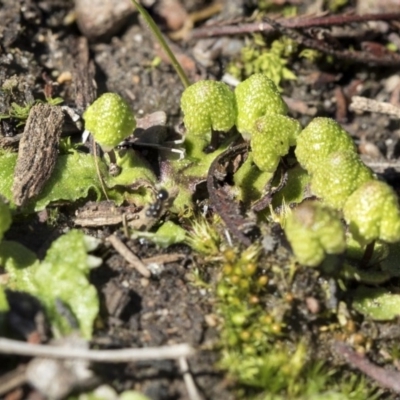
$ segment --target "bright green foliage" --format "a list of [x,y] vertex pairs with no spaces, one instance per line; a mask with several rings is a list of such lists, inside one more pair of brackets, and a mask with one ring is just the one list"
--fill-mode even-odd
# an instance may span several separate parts
[[3,201],[1,197],[0,198],[0,242],[2,239],[4,234],[8,229],[10,226],[12,221],[11,216],[11,214],[8,205]]
[[[95,161],[93,156],[75,151],[58,157],[54,171],[42,191],[33,202],[28,203],[25,211],[29,212],[42,210],[50,203],[61,200],[74,202],[79,199],[88,197],[93,192],[98,200],[102,197],[101,185],[96,172]],[[102,159],[98,159],[98,164],[102,175],[106,177],[106,185],[111,188],[107,195],[119,205],[126,200],[141,205],[151,200],[150,188],[155,183],[156,177],[148,165],[141,159],[128,151],[124,156],[118,158],[118,163],[122,169],[121,174],[114,178],[107,173],[107,167]],[[0,192],[10,203],[11,208],[16,208],[13,203],[11,190],[14,170],[17,157],[16,153],[6,153],[0,156]],[[142,183],[142,187],[134,192],[126,190],[126,186]]]
[[[95,192],[97,198],[101,198],[101,187],[97,176],[93,156],[74,151],[72,154],[60,155],[57,160],[55,168],[52,175],[40,194],[37,197],[35,202],[30,202],[27,206],[25,211],[39,211],[43,209],[51,202],[60,200],[73,201],[78,199],[87,197],[91,191]],[[10,208],[16,208],[12,201],[12,194],[11,190],[14,170],[17,158],[17,154],[13,153],[7,153],[0,156],[0,195],[3,195],[10,203]],[[99,162],[100,169],[106,174],[107,169],[103,162]]]
[[302,204],[291,213],[287,217],[284,229],[296,257],[301,264],[314,267],[319,265],[324,259],[326,254],[339,254],[344,252],[346,244],[345,239],[344,227],[335,211],[324,206],[317,202],[311,202],[309,201]]
[[100,265],[101,259],[86,254],[98,246],[98,241],[76,230],[72,230],[55,241],[48,251],[44,260],[39,264],[34,254],[17,243],[11,242],[4,242],[0,244],[0,261],[10,275],[9,288],[16,290],[27,291],[38,298],[44,305],[53,328],[56,334],[67,334],[73,329],[61,314],[57,310],[56,303],[59,299],[68,307],[77,319],[82,335],[87,338],[91,337],[94,320],[98,314],[99,304],[96,289],[88,282],[89,270]]
[[400,241],[400,211],[397,196],[391,187],[383,182],[374,180],[366,183],[359,188],[349,197],[344,206],[343,211],[345,219],[349,226],[350,231],[356,240],[363,244],[366,244],[378,239],[391,243]]
[[162,248],[166,248],[174,244],[180,243],[186,240],[186,232],[183,228],[172,221],[167,221],[161,225],[156,232],[152,232],[135,230],[131,232],[131,239],[144,238],[152,242],[157,246]]
[[287,183],[284,188],[275,195],[274,196],[272,204],[274,208],[280,206],[284,203],[288,204],[295,203],[299,203],[303,201],[306,193],[306,189],[310,182],[310,175],[298,164],[293,168],[288,170],[288,179]]
[[[309,365],[308,347],[305,341],[299,341],[289,344],[284,339],[280,340],[285,326],[285,313],[283,309],[288,310],[286,301],[278,297],[283,293],[277,292],[273,295],[272,305],[266,307],[263,296],[270,291],[267,282],[267,277],[258,267],[267,265],[259,259],[260,249],[253,245],[238,254],[232,248],[220,253],[223,263],[221,274],[218,283],[216,292],[218,313],[221,319],[220,332],[221,359],[219,366],[226,370],[233,381],[252,389],[237,396],[237,398],[250,399],[257,398],[265,400],[290,399],[303,399],[326,388],[329,374],[322,370],[321,365]],[[276,266],[278,276],[283,270],[282,266]]]
[[204,138],[209,142],[212,130],[226,132],[230,130],[235,123],[237,112],[234,94],[224,82],[205,80],[196,83],[186,88],[181,97],[181,108],[184,115],[184,122],[188,135],[198,136]]
[[148,397],[141,393],[137,391],[126,391],[122,393],[121,393],[118,399],[119,400],[150,400],[149,397]]
[[218,217],[214,215],[214,221],[208,222],[205,217],[200,217],[192,222],[190,232],[187,236],[186,243],[195,251],[203,255],[214,256],[219,255],[220,251],[219,246],[221,242],[221,238],[217,230],[215,229],[218,222]]
[[278,89],[272,80],[271,80],[264,74],[259,73],[253,75],[238,85],[235,89],[235,94],[238,111],[236,126],[239,131],[245,139],[250,139],[255,121],[259,118],[268,114],[277,114],[286,115],[287,111],[287,107],[280,94]]
[[281,39],[273,41],[269,49],[265,42],[263,46],[256,46],[252,44],[243,48],[242,51],[242,56],[244,67],[244,73],[247,77],[257,73],[265,73],[278,87],[282,80],[295,80],[296,78],[295,74],[286,67],[287,61],[287,57],[292,53],[296,51],[296,45],[290,38],[281,38]]
[[8,287],[11,289],[26,291],[32,293],[36,289],[32,282],[33,272],[39,263],[35,254],[24,246],[17,242],[11,241],[2,241],[0,244],[0,264],[5,268],[9,275],[9,280]]
[[334,12],[336,12],[341,8],[348,4],[350,2],[347,0],[328,0],[327,3],[327,4],[329,11]]
[[324,203],[336,209],[341,209],[349,196],[358,188],[366,182],[374,179],[372,171],[364,164],[356,153],[352,151],[338,151],[329,154],[324,161],[314,172],[311,179],[311,188],[313,193],[317,196],[323,199]]
[[[131,201],[138,200],[135,196],[130,196],[127,192],[126,187],[140,182],[142,187],[153,187],[157,180],[157,178],[147,162],[132,150],[129,150],[121,154],[116,154],[117,164],[121,169],[121,173],[115,177],[108,174],[105,175],[105,182],[108,188],[114,188],[123,187],[122,194],[126,199]],[[141,195],[145,197],[145,201],[151,201],[151,195],[150,190],[143,190]],[[113,192],[109,192],[109,197],[115,200],[119,200],[119,196],[115,196]],[[139,200],[137,204],[142,203]]]
[[279,87],[280,83],[285,80],[292,80],[296,79],[295,74],[286,66],[288,57],[297,51],[297,45],[293,40],[286,37],[281,38],[272,42],[270,46],[266,42],[264,38],[261,34],[255,34],[250,44],[242,48],[241,54],[241,58],[230,64],[227,68],[228,72],[240,79],[249,77],[255,74],[263,73]]
[[91,132],[96,141],[102,148],[106,152],[111,150],[127,137],[132,134],[136,126],[136,121],[133,113],[128,103],[116,93],[106,93],[101,96],[92,104],[86,110],[83,115],[85,122],[85,129]]
[[256,200],[260,198],[267,184],[273,176],[273,173],[266,172],[262,171],[254,164],[252,152],[249,152],[247,159],[234,174],[234,180],[236,191],[236,196],[237,200],[246,203]]
[[355,310],[372,319],[378,321],[385,321],[394,319],[400,315],[400,295],[391,293],[385,288],[372,288],[363,286],[359,286],[355,291],[352,305]]
[[0,288],[0,329],[2,329],[2,318],[1,314],[8,311],[9,309],[9,307],[4,290],[4,289],[1,285]]
[[299,135],[297,139],[297,146],[295,152],[297,159],[304,169],[311,173],[323,166],[328,155],[337,151],[351,151],[356,152],[355,146],[349,134],[335,121],[331,119],[322,117],[318,117],[313,119],[309,124]]
[[275,114],[268,114],[258,119],[257,119],[250,131],[252,152],[254,162],[262,171],[271,172],[275,171],[282,156],[286,155],[289,151],[289,147],[295,144],[297,135],[301,132],[301,127],[298,121],[283,115]]

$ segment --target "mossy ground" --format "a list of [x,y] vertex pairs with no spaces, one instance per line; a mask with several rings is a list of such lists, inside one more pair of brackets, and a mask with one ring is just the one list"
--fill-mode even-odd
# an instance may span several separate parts
[[[267,226],[260,227],[264,236],[263,245],[245,250],[236,245],[229,247],[221,222],[214,218],[212,225],[218,231],[206,246],[197,246],[197,252],[186,245],[175,245],[167,250],[161,250],[149,243],[132,240],[128,243],[141,258],[168,252],[181,254],[181,261],[168,264],[158,277],[147,282],[140,279],[112,249],[104,247],[98,255],[104,259],[103,266],[92,272],[91,279],[100,294],[102,309],[94,334],[94,343],[99,346],[153,346],[176,342],[188,342],[200,350],[190,362],[191,371],[202,394],[209,399],[281,399],[308,398],[328,390],[338,392],[351,399],[373,398],[374,384],[349,368],[332,349],[333,340],[350,340],[360,350],[366,349],[370,358],[378,364],[391,366],[399,355],[398,341],[400,331],[396,322],[380,323],[365,320],[350,309],[352,289],[358,285],[355,281],[335,281],[335,275],[321,275],[317,269],[301,268],[295,264],[281,234]],[[114,91],[126,97],[137,114],[142,115],[158,110],[166,111],[171,126],[180,121],[179,100],[183,88],[172,68],[165,62],[154,68],[150,63],[158,54],[151,35],[143,34],[143,27],[132,23],[112,41],[90,45],[97,67],[98,92]],[[68,0],[62,4],[47,0],[43,18],[38,20],[21,19],[23,31],[17,33],[20,38],[5,48],[14,58],[14,63],[0,66],[0,79],[5,79],[17,74],[20,82],[29,86],[36,97],[42,96],[42,70],[63,72],[72,68],[68,41],[79,34],[76,27],[62,24],[72,5]],[[361,79],[368,88],[368,93],[387,99],[391,93],[384,84],[396,70],[386,69],[377,70],[358,65],[351,66],[324,60],[316,64],[309,60],[289,57],[285,66],[297,77],[296,81],[281,81],[282,93],[320,116],[337,117],[335,89],[339,88],[350,93],[352,83]],[[128,364],[111,369],[101,365],[95,367],[103,379],[120,391],[134,387],[146,393],[153,399],[187,399],[184,385],[175,363],[162,361],[138,365]],[[6,234],[7,240],[17,240],[35,252],[41,259],[54,240],[66,229],[73,226],[72,217],[80,203],[61,204],[38,214],[15,217],[11,229]],[[383,117],[366,114],[361,116],[351,115],[344,125],[357,142],[372,143],[385,154],[388,141],[399,128],[398,124]],[[219,79],[222,75],[223,67],[233,60],[221,55],[205,73],[208,77]],[[84,229],[85,233],[104,239],[114,228]],[[68,102],[74,101],[70,85],[61,84],[58,94]],[[7,357],[7,362],[1,363],[1,374],[18,365],[20,360]],[[9,112],[10,98],[3,94],[0,98],[0,114]],[[304,125],[311,119],[309,114],[291,110],[291,114]],[[121,311],[111,305],[119,295],[128,301]],[[0,12],[19,21],[11,5]],[[192,9],[201,8],[205,2],[182,2]],[[190,230],[194,219],[182,219],[177,221]],[[155,152],[147,150],[142,153],[150,160],[158,159]],[[397,278],[387,284],[395,291],[400,286]],[[380,398],[395,399],[392,393],[381,391]],[[23,92],[16,91],[13,101],[23,101]],[[390,183],[400,188],[398,176],[394,174]],[[32,38],[28,48],[23,39],[30,33]],[[193,43],[188,43],[185,48],[190,56]],[[314,2],[308,1],[302,5],[301,11]],[[188,75],[196,76],[197,70],[190,70]],[[31,390],[25,387],[25,395]],[[399,150],[394,146],[395,156]]]

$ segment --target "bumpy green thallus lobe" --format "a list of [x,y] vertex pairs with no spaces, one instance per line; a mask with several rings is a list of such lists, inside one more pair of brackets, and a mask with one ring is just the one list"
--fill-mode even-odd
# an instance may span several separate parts
[[285,224],[284,230],[296,257],[301,264],[308,266],[318,266],[324,259],[326,254],[341,254],[345,249],[346,245],[344,227],[337,214],[334,210],[328,208],[317,202],[309,201],[305,202],[288,215]]
[[313,173],[324,161],[329,154],[336,151],[351,151],[356,152],[355,146],[349,134],[335,121],[330,118],[319,117],[312,120],[309,124],[299,135],[297,139],[297,146],[295,151],[296,157],[299,162],[309,173]]
[[85,121],[85,129],[92,133],[95,140],[102,148],[106,152],[111,150],[127,137],[132,134],[136,126],[136,122],[135,117],[128,103],[121,97],[117,94],[113,93],[105,93],[89,106],[82,116]]
[[349,226],[350,231],[355,239],[362,244],[367,244],[378,239],[391,243],[400,241],[400,212],[397,195],[391,187],[383,182],[374,180],[366,183],[356,190],[348,199],[345,204],[343,209],[344,217]]
[[253,75],[238,85],[235,89],[235,94],[238,110],[238,114],[236,124],[238,130],[246,140],[251,137],[251,131],[256,120],[261,117],[267,114],[276,114],[287,115],[287,107],[280,94],[278,89],[272,80],[265,75],[260,73]]
[[290,146],[295,144],[297,136],[301,130],[301,126],[298,121],[286,116],[277,114],[269,114],[257,119],[250,131],[251,135],[251,145],[254,162],[260,170],[267,172],[275,172],[281,157],[287,154]]
[[188,134],[204,138],[209,142],[212,130],[226,132],[230,130],[235,123],[237,112],[236,104],[234,95],[227,85],[222,82],[207,80],[197,82],[184,90],[181,99],[181,108],[184,115],[184,124]]
[[318,166],[311,178],[311,189],[314,194],[323,200],[325,204],[339,210],[343,207],[348,197],[358,188],[367,181],[374,179],[372,171],[367,167],[363,163],[357,154],[352,151],[336,151],[327,156],[325,160]]

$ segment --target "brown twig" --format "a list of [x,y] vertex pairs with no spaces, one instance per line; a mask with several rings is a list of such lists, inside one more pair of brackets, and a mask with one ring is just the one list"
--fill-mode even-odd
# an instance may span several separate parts
[[[371,14],[357,15],[349,14],[329,16],[319,17],[299,17],[287,19],[279,19],[277,20],[283,27],[295,29],[300,29],[316,27],[327,27],[345,25],[353,23],[359,23],[373,21],[396,21],[400,19],[400,13],[383,13],[379,14]],[[191,32],[190,39],[196,39],[232,35],[237,35],[261,32],[264,33],[273,32],[275,29],[266,21],[246,23],[228,25],[209,25],[195,29]]]
[[368,376],[373,379],[381,386],[390,389],[397,393],[400,393],[400,372],[394,371],[384,368],[378,366],[369,361],[366,357],[359,354],[353,350],[345,344],[341,342],[336,342],[334,345],[335,350],[346,359],[349,364],[363,372]]
[[143,263],[148,264],[155,263],[160,264],[164,264],[171,263],[179,261],[184,258],[185,258],[185,254],[176,253],[173,253],[169,254],[162,254],[155,256],[144,258],[142,259]]
[[372,53],[365,51],[352,51],[344,49],[338,50],[329,46],[329,44],[321,40],[311,38],[296,30],[302,28],[309,28],[312,26],[325,26],[342,25],[354,22],[364,22],[376,20],[399,20],[400,14],[372,14],[360,16],[353,16],[347,15],[331,17],[327,21],[326,17],[314,18],[314,24],[310,21],[305,22],[284,20],[275,20],[265,16],[262,21],[251,24],[244,24],[236,26],[220,27],[205,27],[203,32],[196,31],[192,32],[192,38],[211,37],[227,35],[235,35],[252,33],[257,32],[268,33],[266,32],[276,31],[290,38],[303,46],[307,47],[338,58],[361,63],[369,63],[374,65],[395,66],[400,65],[400,55],[393,53],[381,54],[378,56]]
[[117,252],[131,265],[142,275],[147,278],[151,277],[151,273],[143,262],[114,234],[108,237],[107,239]]
[[397,119],[400,119],[400,108],[389,103],[379,101],[359,96],[353,96],[351,99],[351,103],[349,109],[353,111],[363,111],[374,112],[387,115],[392,116]]
[[183,377],[188,394],[189,399],[192,400],[202,400],[202,398],[199,393],[196,386],[192,375],[190,372],[189,366],[187,361],[185,357],[180,357],[178,360],[180,369],[182,374],[183,374]]
[[232,160],[239,156],[244,156],[248,150],[248,143],[243,143],[228,149],[215,158],[209,169],[207,180],[207,188],[209,195],[211,207],[221,216],[227,227],[240,242],[247,246],[251,246],[251,240],[242,232],[241,227],[247,226],[248,221],[242,216],[238,204],[230,197],[226,186],[223,182],[227,174],[228,174],[227,167]]
[[124,362],[131,362],[149,360],[172,359],[178,359],[182,357],[188,357],[194,354],[194,349],[187,344],[180,344],[167,346],[148,348],[129,348],[114,350],[92,350],[68,347],[61,347],[57,346],[32,344],[4,338],[0,338],[0,353],[5,354],[51,358],[68,359],[76,359],[97,362],[117,363]]
[[263,17],[275,30],[297,42],[303,46],[310,48],[335,57],[355,62],[366,63],[377,65],[393,66],[400,65],[400,56],[394,53],[377,56],[368,52],[360,51],[352,51],[344,49],[338,50],[331,47],[324,41],[310,38],[292,28],[285,27],[277,21],[267,17]]

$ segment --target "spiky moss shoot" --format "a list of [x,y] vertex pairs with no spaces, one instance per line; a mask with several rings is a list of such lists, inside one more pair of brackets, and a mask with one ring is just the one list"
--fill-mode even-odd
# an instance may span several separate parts
[[136,122],[135,117],[128,103],[122,97],[115,93],[105,93],[89,106],[82,116],[85,122],[85,129],[89,131],[93,136],[95,140],[102,148],[106,152],[111,150],[130,135],[132,134],[136,126]]
[[287,115],[287,106],[283,100],[276,85],[264,74],[259,73],[253,75],[238,85],[235,89],[235,94],[238,111],[236,125],[238,130],[246,140],[251,139],[251,134],[255,121],[259,118],[267,114],[276,114]]
[[335,121],[331,119],[322,117],[318,117],[313,119],[305,129],[297,136],[297,146],[295,152],[296,157],[302,167],[312,174],[324,163],[329,154],[338,151],[351,151],[356,153],[356,149],[352,139],[348,133]]
[[345,251],[346,245],[344,227],[339,217],[335,211],[315,201],[306,201],[297,208],[291,213],[287,215],[284,228],[285,233],[288,240],[298,261],[303,265],[313,267],[320,265],[324,259],[326,254],[339,254]]
[[0,242],[2,239],[4,234],[9,228],[11,224],[12,220],[10,211],[8,205],[3,201],[1,197],[0,198]]
[[234,125],[236,120],[237,112],[235,97],[233,93],[225,83],[208,80],[202,80],[186,88],[181,97],[181,108],[184,115],[183,121],[188,135],[205,139],[208,143],[211,139],[211,135],[212,131],[228,132]]
[[392,243],[400,241],[400,212],[398,198],[395,192],[390,186],[383,182],[374,180],[366,183],[357,189],[347,200],[343,209],[344,217],[354,238],[361,244],[367,244],[378,239],[387,242]]
[[251,145],[254,163],[263,171],[271,173],[275,171],[282,156],[287,154],[290,146],[293,146],[296,142],[296,138],[301,130],[301,126],[298,121],[286,116],[277,114],[268,114],[256,120],[250,132],[251,134]]
[[358,188],[366,182],[374,179],[372,171],[367,167],[363,163],[357,154],[352,151],[338,151],[332,153],[326,157],[325,161],[316,169],[311,179],[311,188],[313,193],[322,199],[325,204],[339,210],[343,207],[348,197]]
[[212,224],[208,222],[206,218],[202,216],[192,222],[191,227],[186,239],[186,243],[195,251],[203,255],[210,256],[215,256],[220,253],[219,246],[221,242],[221,238],[218,232],[215,228],[219,221],[219,216],[214,215],[213,219]]

